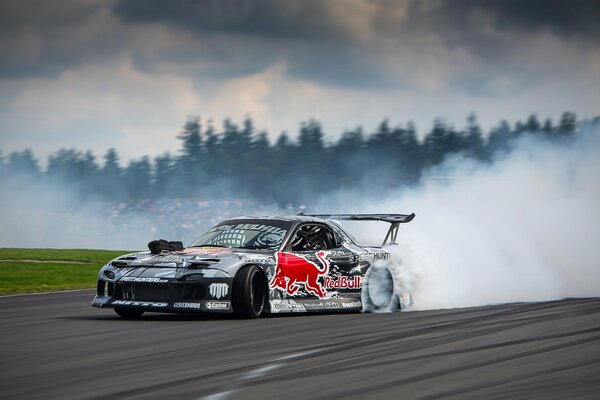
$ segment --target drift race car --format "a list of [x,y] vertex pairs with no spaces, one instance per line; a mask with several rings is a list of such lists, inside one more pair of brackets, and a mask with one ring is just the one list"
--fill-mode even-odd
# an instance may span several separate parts
[[[106,264],[99,272],[96,295],[91,304],[95,307],[111,307],[119,315],[126,318],[139,318],[145,311],[162,312],[210,312],[231,313],[244,318],[256,318],[265,313],[353,311],[393,311],[412,305],[411,293],[405,293],[396,279],[390,249],[395,245],[400,223],[411,222],[415,213],[409,215],[399,214],[319,214],[277,218],[273,217],[244,217],[226,220],[206,232],[185,249],[180,242],[154,241],[149,244],[150,252],[134,253],[119,257]],[[368,221],[382,221],[391,223],[381,247],[360,246],[335,220]]]

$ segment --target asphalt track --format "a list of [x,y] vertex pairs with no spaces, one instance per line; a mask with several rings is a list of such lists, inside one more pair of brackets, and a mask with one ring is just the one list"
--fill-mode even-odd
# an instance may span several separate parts
[[245,320],[187,315],[147,314],[138,322],[120,319],[110,311],[90,308],[91,291],[0,298],[1,337],[0,352],[0,399],[74,399],[167,398],[171,399],[378,398],[392,399],[485,398],[540,398],[549,399],[600,398],[600,299],[576,299],[540,303],[500,305],[463,309],[409,312],[390,314],[356,314],[300,315]]

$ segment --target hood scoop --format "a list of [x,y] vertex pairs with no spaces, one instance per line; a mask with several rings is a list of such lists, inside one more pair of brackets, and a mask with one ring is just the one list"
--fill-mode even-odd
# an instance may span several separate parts
[[188,264],[188,269],[197,269],[208,268],[214,264],[218,263],[222,260],[218,259],[204,258],[206,259],[195,259]]
[[132,261],[138,259],[138,257],[132,256],[123,256],[125,257],[121,257],[116,260],[111,262],[112,267],[120,268],[125,267],[129,265],[129,261]]

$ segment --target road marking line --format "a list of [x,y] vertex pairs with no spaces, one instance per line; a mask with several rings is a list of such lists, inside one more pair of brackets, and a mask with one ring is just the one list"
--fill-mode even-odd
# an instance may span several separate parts
[[283,363],[276,363],[274,364],[270,364],[256,369],[251,371],[242,377],[242,380],[252,380],[267,374],[267,373],[280,367],[283,366]]
[[230,394],[232,394],[238,390],[229,390],[227,391],[219,392],[214,394],[203,397],[200,399],[207,400],[223,400],[227,398]]
[[269,361],[262,366],[254,369],[243,375],[240,379],[240,383],[226,387],[225,390],[206,396],[200,397],[199,400],[223,400],[225,399],[234,393],[238,392],[245,381],[253,380],[261,377],[276,369],[283,367],[287,363],[295,359],[303,357],[303,356],[321,351],[322,349],[313,350],[295,353],[277,358]]

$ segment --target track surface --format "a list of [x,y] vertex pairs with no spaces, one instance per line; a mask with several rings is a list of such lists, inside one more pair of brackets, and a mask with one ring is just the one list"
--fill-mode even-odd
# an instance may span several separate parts
[[129,398],[212,399],[233,398],[254,399],[277,398],[474,398],[591,398],[600,397],[600,299],[581,299],[529,304],[514,304],[463,309],[383,314],[340,314],[274,317],[255,320],[235,320],[184,315],[146,314],[139,322],[119,319],[112,311],[90,308],[92,291],[0,298],[0,357],[2,368],[0,376],[0,398],[108,399]]

